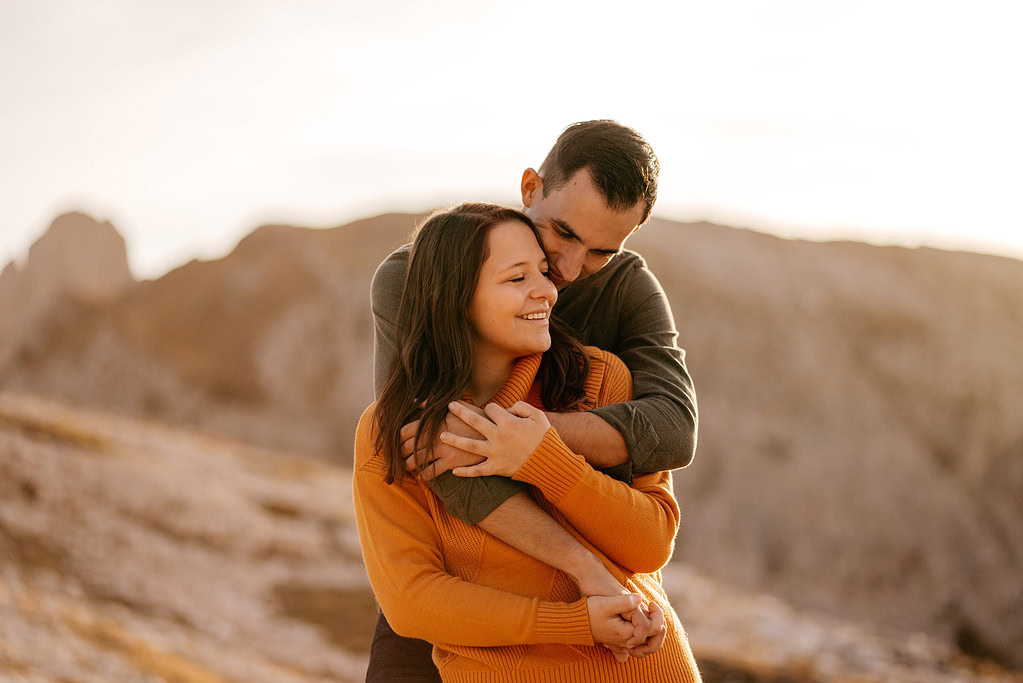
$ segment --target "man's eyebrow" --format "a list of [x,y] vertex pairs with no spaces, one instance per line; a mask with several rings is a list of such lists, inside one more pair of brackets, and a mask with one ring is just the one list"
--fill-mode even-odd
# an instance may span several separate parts
[[571,227],[568,223],[561,219],[555,218],[551,218],[551,222],[558,226],[566,235],[568,238],[578,242],[582,241],[578,235]]
[[[568,223],[561,219],[555,218],[550,218],[551,222],[558,226],[566,234],[565,237],[574,241],[581,243],[581,239]],[[595,248],[588,251],[607,256],[612,256],[618,254],[620,250],[618,249],[605,249]]]

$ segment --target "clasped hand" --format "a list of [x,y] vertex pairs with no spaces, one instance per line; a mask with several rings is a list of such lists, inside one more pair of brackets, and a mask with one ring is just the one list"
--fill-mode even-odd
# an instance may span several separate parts
[[642,658],[657,651],[662,645],[666,635],[666,628],[662,609],[654,602],[644,604],[639,594],[623,594],[609,597],[592,596],[587,599],[591,630],[591,634],[595,643],[603,645],[610,650],[618,661],[624,662],[630,657]]
[[484,410],[460,401],[449,404],[449,413],[433,447],[432,458],[420,467],[414,450],[418,421],[402,427],[401,434],[403,453],[406,457],[406,470],[419,471],[421,478],[430,479],[450,469],[456,476],[471,477],[495,475],[512,477],[539,445],[550,428],[550,424],[544,412],[520,401],[505,409],[495,403],[486,404]]

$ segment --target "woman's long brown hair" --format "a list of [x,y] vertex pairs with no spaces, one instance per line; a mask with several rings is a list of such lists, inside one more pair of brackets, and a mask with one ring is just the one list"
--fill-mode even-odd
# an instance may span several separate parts
[[[530,227],[542,247],[535,224],[525,214],[510,208],[481,203],[467,203],[432,215],[415,233],[396,325],[397,357],[375,407],[376,445],[389,461],[388,483],[401,480],[405,473],[405,460],[401,451],[400,428],[411,420],[420,419],[415,442],[417,454],[422,443],[428,455],[417,457],[420,468],[432,459],[432,444],[443,423],[450,402],[461,399],[470,384],[473,363],[470,306],[483,263],[487,257],[486,238],[492,226],[514,219]],[[541,383],[541,399],[546,409],[562,411],[577,407],[584,399],[589,360],[583,348],[554,318],[550,318],[551,348],[545,353],[537,376]]]

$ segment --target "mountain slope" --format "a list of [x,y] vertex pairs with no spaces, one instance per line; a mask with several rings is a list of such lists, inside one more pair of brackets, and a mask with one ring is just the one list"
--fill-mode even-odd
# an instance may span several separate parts
[[[973,654],[1023,667],[1023,433],[1023,262],[990,256],[859,244],[794,241],[722,226],[654,220],[630,239],[629,246],[644,254],[670,297],[700,402],[701,426],[696,462],[675,477],[685,520],[675,555],[711,575],[751,589],[771,591],[799,605],[910,632],[921,630]],[[224,259],[188,264],[155,281],[136,284],[111,304],[66,299],[0,372],[0,385],[236,437],[250,442],[348,461],[354,422],[371,396],[372,327],[367,295],[375,265],[409,234],[415,217],[393,213],[324,231],[270,225],[257,230]]]

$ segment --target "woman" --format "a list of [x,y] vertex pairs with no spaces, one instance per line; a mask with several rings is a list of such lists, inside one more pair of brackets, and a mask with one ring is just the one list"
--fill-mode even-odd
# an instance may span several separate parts
[[[382,609],[396,632],[435,643],[434,657],[444,681],[695,681],[700,679],[683,632],[660,585],[659,568],[669,556],[678,518],[669,472],[638,476],[632,487],[598,473],[565,446],[539,409],[585,409],[629,399],[631,378],[619,359],[596,349],[584,349],[553,326],[549,313],[558,293],[546,276],[546,260],[530,220],[520,212],[490,205],[467,204],[429,218],[415,236],[399,318],[399,358],[377,404],[366,411],[357,430],[354,487],[357,521],[367,570]],[[450,434],[440,438],[488,459],[465,475],[507,475],[534,485],[536,501],[593,553],[625,595],[582,597],[577,585],[564,573],[447,514],[441,501],[423,484],[406,475],[398,430],[412,418],[420,419],[419,441],[431,444],[449,408],[479,430],[486,439],[471,445]],[[620,616],[647,612],[656,626],[653,635]],[[455,402],[461,397],[485,408],[485,418]]]

